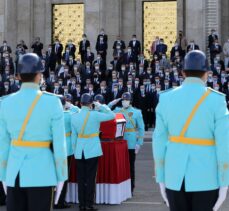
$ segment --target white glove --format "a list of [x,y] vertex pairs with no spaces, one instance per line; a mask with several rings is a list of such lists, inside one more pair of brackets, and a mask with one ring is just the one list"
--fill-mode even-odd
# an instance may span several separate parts
[[54,204],[57,205],[58,203],[59,198],[61,194],[64,184],[64,182],[59,182],[56,187],[55,190],[56,191],[55,196]]
[[7,194],[7,187],[5,182],[2,182],[3,187],[5,194],[6,196]]
[[163,183],[159,183],[160,188],[160,192],[163,199],[167,207],[169,207],[169,204],[166,192],[165,184]]
[[117,104],[118,102],[122,100],[122,98],[117,98],[119,99],[116,99],[110,102],[109,105],[113,106]]
[[140,150],[141,146],[140,148],[140,145],[136,144],[135,149],[135,154],[138,154]]
[[219,195],[216,203],[214,207],[213,206],[213,211],[218,211],[219,209],[222,205],[225,200],[227,195],[228,187],[221,187],[219,190]]
[[66,102],[65,106],[65,110],[71,109],[70,108],[74,105],[70,104],[72,103]]
[[98,111],[101,105],[99,102],[95,101],[94,103],[95,107],[95,111],[96,109]]

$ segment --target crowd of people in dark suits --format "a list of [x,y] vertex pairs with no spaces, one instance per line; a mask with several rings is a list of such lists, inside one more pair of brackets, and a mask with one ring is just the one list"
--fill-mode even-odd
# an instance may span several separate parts
[[[125,92],[130,92],[133,96],[133,106],[142,110],[146,130],[150,127],[154,127],[155,121],[155,109],[158,102],[158,96],[161,91],[176,87],[181,85],[184,79],[181,72],[183,65],[183,60],[186,53],[192,50],[200,49],[193,39],[188,43],[181,30],[171,50],[169,49],[162,38],[156,37],[149,51],[151,55],[150,59],[146,59],[143,53],[141,43],[134,34],[128,44],[123,41],[119,35],[112,46],[108,46],[108,37],[102,29],[97,38],[95,48],[96,54],[92,52],[94,50],[86,34],[82,34],[82,40],[76,45],[69,39],[65,46],[56,38],[53,44],[50,44],[46,50],[38,37],[37,37],[30,47],[34,53],[40,56],[45,69],[43,80],[41,84],[41,90],[63,95],[71,94],[73,98],[73,104],[79,106],[80,98],[83,93],[88,93],[93,96],[97,94],[101,94],[105,97],[106,103],[118,98]],[[28,48],[23,40],[16,46],[15,56],[6,40],[0,48],[0,96],[6,95],[17,91],[20,87],[20,82],[16,75],[17,71],[17,63],[21,55],[25,54],[28,50]],[[207,85],[226,94],[227,98],[227,102],[229,102],[228,63],[223,61],[222,48],[218,40],[218,36],[213,29],[209,36],[210,66],[209,76]],[[107,62],[107,54],[108,48],[113,50],[113,57],[112,61]]]

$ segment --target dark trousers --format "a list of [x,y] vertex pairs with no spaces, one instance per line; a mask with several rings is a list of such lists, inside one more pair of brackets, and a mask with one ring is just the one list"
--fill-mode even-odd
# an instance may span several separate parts
[[15,187],[7,187],[7,211],[50,211],[52,206],[52,201],[53,195],[52,197],[53,188],[51,187],[35,187],[23,188],[19,187],[19,175],[16,179],[16,182]]
[[0,206],[5,204],[6,197],[4,191],[3,186],[1,181],[0,184]]
[[166,190],[168,199],[170,207],[170,211],[212,211],[218,197],[218,190],[207,191],[195,192],[185,192],[184,182],[180,191],[175,191],[167,189]]
[[129,151],[129,157],[130,167],[131,183],[131,190],[133,193],[135,186],[135,164],[136,156],[135,151],[136,150],[132,149],[127,150]]
[[95,188],[96,176],[98,164],[98,157],[87,159],[84,158],[84,154],[82,158],[83,159],[77,159],[77,175],[78,187],[78,191],[79,205],[83,207],[88,207],[93,206],[95,193]]

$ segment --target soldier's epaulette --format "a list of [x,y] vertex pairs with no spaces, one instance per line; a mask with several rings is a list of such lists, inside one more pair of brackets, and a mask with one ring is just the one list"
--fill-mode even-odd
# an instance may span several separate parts
[[219,94],[220,95],[227,96],[223,93],[213,89],[210,87],[208,87],[208,89],[215,93]]
[[175,88],[169,88],[171,89],[167,89],[159,92],[159,95],[162,94],[166,93],[173,90]]
[[50,92],[44,91],[43,90],[43,94],[46,94],[47,95],[59,97],[59,98],[63,96],[62,95],[58,95]]

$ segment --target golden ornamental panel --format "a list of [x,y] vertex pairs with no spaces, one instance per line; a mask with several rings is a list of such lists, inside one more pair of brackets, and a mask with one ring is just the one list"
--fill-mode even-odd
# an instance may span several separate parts
[[162,1],[160,2],[144,2],[143,7],[143,11],[144,21],[143,25],[144,29],[144,53],[147,58],[151,57],[150,56],[150,48],[152,43],[155,39],[156,36],[160,36],[159,37],[164,39],[165,44],[169,45],[168,46],[168,54],[174,43],[175,42],[177,35],[177,2],[175,1]]
[[53,40],[57,37],[63,45],[67,44],[68,40],[71,39],[74,44],[78,47],[78,44],[82,38],[82,34],[84,33],[84,4],[56,4],[58,5],[53,5],[53,32],[52,36]]

